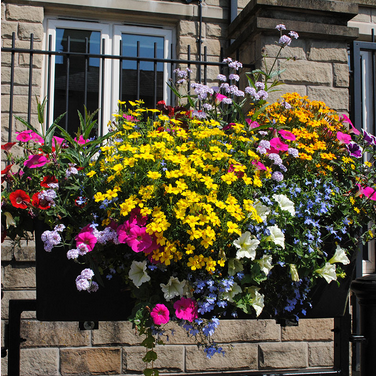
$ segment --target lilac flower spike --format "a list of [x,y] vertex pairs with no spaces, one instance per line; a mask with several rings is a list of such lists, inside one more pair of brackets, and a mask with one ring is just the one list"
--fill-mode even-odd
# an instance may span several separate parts
[[282,35],[279,40],[279,44],[283,46],[283,47],[288,46],[290,45],[292,40],[291,39],[291,38],[286,35]]
[[290,31],[289,34],[291,38],[297,39],[299,38],[299,34],[298,33],[294,31]]

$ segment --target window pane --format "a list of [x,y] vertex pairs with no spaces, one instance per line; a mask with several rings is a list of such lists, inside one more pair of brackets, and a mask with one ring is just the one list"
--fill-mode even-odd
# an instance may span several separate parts
[[[144,100],[146,106],[150,108],[155,108],[156,102],[163,99],[163,63],[157,63],[155,70],[153,62],[140,61],[140,80],[138,85],[137,74],[137,61],[123,60],[122,65],[121,79],[122,87],[120,97],[122,101],[140,99]],[[164,58],[164,37],[137,35],[122,33],[122,56],[131,57],[137,57],[137,44],[139,41],[139,57],[144,58],[154,58],[154,46],[156,43],[156,57],[160,59]],[[153,96],[156,88],[156,100]],[[137,88],[139,91],[139,98],[137,98]]]
[[[100,62],[99,58],[86,58],[82,55],[73,55],[68,57],[65,55],[55,57],[55,80],[54,103],[54,118],[66,112],[66,105],[68,102],[68,111],[61,123],[62,124],[67,124],[68,132],[73,135],[77,130],[79,125],[77,110],[83,113],[85,102],[89,112],[92,112],[98,109]],[[85,53],[87,49],[90,54],[100,54],[100,32],[96,31],[56,28],[56,51],[64,52],[68,52],[68,47],[71,52],[76,52]],[[87,95],[85,99],[85,71],[87,76]],[[68,76],[69,93],[67,98],[66,94],[67,76]],[[70,46],[68,46],[68,37],[70,37]],[[86,37],[87,39],[87,48],[86,46]]]

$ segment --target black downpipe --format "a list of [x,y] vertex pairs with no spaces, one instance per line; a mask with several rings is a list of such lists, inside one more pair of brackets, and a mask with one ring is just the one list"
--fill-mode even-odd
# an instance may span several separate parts
[[9,113],[9,125],[8,142],[12,142],[12,134],[13,114],[13,99],[14,79],[14,61],[15,53],[13,49],[15,48],[15,32],[13,32],[12,35],[12,45],[11,62],[10,83],[10,92]]

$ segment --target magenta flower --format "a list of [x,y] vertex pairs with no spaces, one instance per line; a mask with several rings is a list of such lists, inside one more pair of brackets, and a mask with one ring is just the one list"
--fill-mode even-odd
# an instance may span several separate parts
[[49,161],[46,157],[41,154],[37,154],[39,155],[33,155],[29,156],[28,160],[26,160],[23,165],[29,168],[36,168],[44,166]]
[[132,226],[129,221],[126,221],[124,224],[120,225],[116,228],[116,231],[118,235],[118,242],[121,243],[126,243],[128,238],[129,238],[130,230]]
[[36,143],[42,144],[43,146],[44,142],[44,141],[42,137],[36,133],[35,132],[31,132],[30,134],[31,140],[35,142]]
[[148,234],[146,232],[146,227],[140,227],[136,225],[134,225],[134,226],[130,228],[128,237],[126,241],[130,248],[131,247],[134,252],[142,252],[148,250],[151,245],[152,245],[153,241],[152,237]]
[[349,118],[344,114],[343,114],[340,120],[342,123],[346,123],[350,124],[351,128],[351,130],[350,131],[355,134],[358,135],[360,134],[360,131],[356,129]]
[[[277,137],[270,140],[270,144],[271,148],[273,151],[271,151],[273,154],[273,152],[286,151],[288,150],[289,146],[281,141],[280,138]],[[267,151],[270,152],[269,150]]]
[[54,136],[52,140],[52,146],[56,148],[57,145],[61,146],[65,140],[65,139],[60,137]]
[[97,242],[97,238],[89,231],[81,231],[75,238],[76,242],[76,246],[79,247],[80,244],[84,244],[85,245],[89,248],[89,252],[93,250]]
[[169,315],[169,311],[167,307],[163,304],[156,304],[156,305],[153,309],[150,314],[153,320],[155,325],[160,325],[168,323],[170,319]]
[[284,139],[293,141],[296,140],[296,137],[292,132],[284,130],[279,130],[278,132]]
[[32,131],[31,130],[27,130],[19,133],[16,138],[19,141],[23,142],[27,142],[31,140],[32,139],[31,134]]
[[140,212],[140,210],[139,208],[135,208],[131,210],[129,222],[138,226],[142,227],[146,225],[148,217],[147,216],[143,216]]
[[223,101],[224,99],[228,98],[228,97],[219,93],[216,93],[215,98],[215,102],[217,105]]
[[251,129],[257,128],[261,125],[256,121],[252,121],[251,119],[247,118],[246,121],[249,126],[249,129]]
[[342,144],[349,144],[351,141],[351,135],[346,134],[341,132],[337,132],[337,138],[340,142]]
[[184,297],[179,300],[175,302],[173,308],[174,306],[176,317],[191,322],[197,318],[198,318],[198,314],[197,305],[196,301],[190,298],[184,298]]
[[253,165],[256,165],[257,170],[266,170],[266,168],[264,164],[258,161],[254,160],[252,162]]
[[90,141],[91,140],[88,140],[84,139],[82,135],[81,134],[78,140],[77,140],[76,136],[74,139],[79,145],[83,145]]
[[351,143],[347,144],[347,148],[350,155],[351,156],[358,158],[361,158],[363,150],[361,146],[360,146],[354,142],[349,142]]

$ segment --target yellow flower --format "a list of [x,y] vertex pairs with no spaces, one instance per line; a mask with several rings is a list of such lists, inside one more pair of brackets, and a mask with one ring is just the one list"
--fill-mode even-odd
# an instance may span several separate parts
[[162,176],[159,172],[153,171],[149,171],[147,174],[147,176],[151,179],[155,180],[160,178]]
[[94,170],[91,171],[86,174],[86,175],[91,178],[92,177],[96,174],[96,171],[92,171]]

